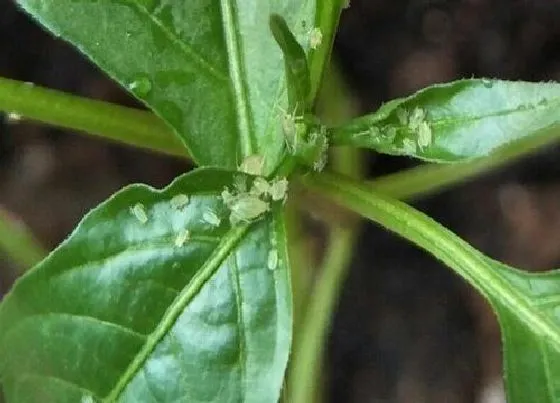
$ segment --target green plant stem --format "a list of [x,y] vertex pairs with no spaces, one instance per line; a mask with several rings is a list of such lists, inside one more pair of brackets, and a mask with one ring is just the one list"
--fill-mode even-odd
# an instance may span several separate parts
[[503,282],[495,272],[490,268],[486,259],[480,252],[476,251],[467,243],[423,213],[401,202],[372,191],[370,188],[349,178],[333,174],[325,173],[302,178],[302,183],[309,189],[318,193],[329,200],[377,223],[419,246],[432,254],[454,270],[484,295],[502,295],[501,291],[496,291],[496,287],[504,288]]
[[315,26],[320,29],[323,37],[323,41],[321,45],[311,53],[309,66],[311,81],[311,86],[310,99],[315,101],[317,94],[321,88],[322,80],[327,74],[325,66],[330,59],[334,38],[343,6],[344,0],[322,0],[317,2],[317,13],[315,22]]
[[426,164],[401,172],[381,177],[367,183],[377,192],[401,200],[414,198],[446,188],[493,169],[513,162],[529,153],[557,142],[560,137],[560,127],[554,126],[542,131],[537,135],[522,139],[499,150],[490,156],[469,162],[452,164]]
[[[337,300],[351,262],[353,251],[359,228],[359,221],[351,219],[341,225],[337,222],[328,222],[327,246],[322,265],[317,272],[314,285],[309,283],[306,294],[299,297],[300,305],[306,307],[296,325],[291,366],[288,380],[289,402],[294,403],[311,403],[319,400],[324,357],[324,348]],[[323,123],[328,124],[341,123],[353,116],[356,110],[352,98],[335,66],[330,65],[326,72],[327,78],[324,83],[317,104],[317,112],[322,118]],[[363,165],[360,150],[342,147],[331,150],[329,165],[331,169],[355,178],[363,176]]]
[[0,209],[0,250],[7,255],[10,259],[14,261],[20,270],[21,274],[40,261],[47,255],[47,251],[42,247],[27,227],[17,218],[1,208]]
[[327,250],[322,267],[307,308],[298,333],[300,337],[295,344],[292,364],[290,392],[290,403],[307,403],[315,401],[321,376],[325,342],[331,322],[334,309],[353,254],[353,247],[355,243],[357,232],[355,226],[347,228],[337,227],[330,230]]
[[145,148],[179,157],[188,158],[187,151],[181,142],[163,121],[151,113],[104,102],[71,95],[58,91],[39,87],[31,83],[25,83],[4,78],[0,78],[0,110],[24,118],[55,126],[84,132],[134,146]]

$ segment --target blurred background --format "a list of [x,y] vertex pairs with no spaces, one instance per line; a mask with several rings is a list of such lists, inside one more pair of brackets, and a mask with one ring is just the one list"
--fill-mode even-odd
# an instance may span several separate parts
[[[333,322],[327,354],[328,369],[324,384],[325,402],[367,402],[376,403],[503,402],[499,330],[489,307],[464,283],[426,254],[370,224],[363,231]],[[351,0],[351,7],[343,13],[334,53],[361,113],[374,110],[384,101],[409,94],[429,84],[465,77],[481,76],[518,80],[543,81],[560,79],[560,0]],[[4,115],[0,121],[0,208],[22,219],[50,250],[67,236],[83,214],[127,183],[140,182],[162,187],[190,167],[180,161],[29,123],[15,122]],[[417,201],[414,204],[493,257],[527,270],[542,270],[560,266],[560,147],[550,147],[513,164]],[[9,0],[5,0],[0,15],[0,76],[31,82],[85,96],[133,106],[141,106],[69,46],[45,33]],[[412,167],[414,160],[368,155],[369,175],[378,176]],[[18,271],[0,254],[0,294],[9,288]]]

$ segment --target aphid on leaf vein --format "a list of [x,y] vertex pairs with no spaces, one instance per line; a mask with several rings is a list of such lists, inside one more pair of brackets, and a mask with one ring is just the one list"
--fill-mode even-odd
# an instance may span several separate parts
[[276,270],[277,267],[279,262],[278,253],[276,249],[273,249],[269,251],[267,261],[267,266],[269,270]]
[[417,130],[423,121],[425,120],[426,114],[424,110],[420,108],[416,107],[411,114],[409,120],[409,128],[413,131],[417,131]]
[[211,225],[216,227],[220,226],[221,222],[221,220],[213,211],[209,210],[208,210],[204,212],[202,217],[205,222]]
[[186,230],[181,231],[177,236],[174,243],[176,247],[182,247],[190,238],[190,231],[185,229]]
[[148,217],[146,213],[144,205],[141,203],[137,203],[130,209],[132,213],[136,218],[139,221],[143,224],[147,223],[148,219]]
[[432,130],[429,125],[426,121],[423,121],[420,125],[418,129],[418,137],[417,141],[420,148],[423,148],[429,146],[432,142]]
[[239,170],[248,174],[256,176],[262,175],[263,170],[264,166],[264,157],[260,155],[256,154],[245,158],[239,167]]
[[173,197],[170,202],[173,208],[177,209],[181,209],[186,206],[189,202],[189,196],[185,194],[178,194]]
[[282,129],[288,146],[291,152],[297,150],[299,144],[298,131],[301,126],[304,125],[302,116],[296,116],[297,104],[292,113],[290,113],[285,111],[281,108],[277,108],[282,112],[281,120],[282,118]]
[[239,195],[237,198],[229,207],[231,211],[230,218],[231,225],[235,225],[240,222],[249,222],[259,217],[264,213],[269,210],[269,203],[264,201],[257,197],[249,194],[242,195]]
[[95,403],[95,402],[94,398],[90,395],[84,395],[81,399],[81,403]]

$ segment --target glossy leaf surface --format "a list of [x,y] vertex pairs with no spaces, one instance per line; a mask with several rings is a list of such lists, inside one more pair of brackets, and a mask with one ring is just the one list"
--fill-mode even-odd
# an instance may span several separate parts
[[183,140],[194,160],[201,165],[235,168],[247,155],[260,154],[265,156],[268,171],[278,163],[283,144],[279,107],[286,108],[287,100],[282,54],[270,33],[269,17],[272,12],[282,15],[305,47],[306,35],[315,18],[315,0],[285,0],[263,1],[221,0],[17,0],[19,4],[51,31],[74,44],[104,70],[148,105],[173,128]]
[[[291,341],[291,301],[283,219],[278,206],[255,222],[231,227],[227,209],[219,196],[224,187],[239,182],[240,175],[216,170],[199,170],[180,178],[161,192],[140,184],[126,188],[89,213],[68,240],[40,264],[21,279],[0,306],[0,373],[7,402],[79,402],[85,397],[111,402],[222,402],[226,401],[276,402],[279,396]],[[269,269],[271,250],[276,252],[275,269]]]
[[341,127],[332,129],[332,144],[370,148],[383,153],[411,156],[434,162],[456,162],[482,157],[503,146],[528,136],[544,133],[545,129],[560,126],[560,116],[557,112],[560,102],[560,83],[541,83],[513,82],[483,79],[471,79],[436,85],[426,88],[407,98],[393,100],[385,104],[374,114],[359,118]]
[[403,203],[372,192],[365,186],[344,178],[330,175],[316,175],[305,179],[307,186],[318,191],[332,200],[386,227],[430,252],[464,278],[489,300],[499,317],[504,347],[506,384],[509,403],[535,402],[554,403],[560,401],[560,271],[529,274],[506,266],[490,259],[448,230],[427,216]]
[[310,93],[310,75],[308,67],[307,58],[305,52],[292,33],[283,18],[280,15],[274,14],[270,18],[270,25],[271,31],[275,39],[282,50],[284,58],[288,96],[289,113],[293,113],[297,116],[300,116],[307,111],[308,98]]

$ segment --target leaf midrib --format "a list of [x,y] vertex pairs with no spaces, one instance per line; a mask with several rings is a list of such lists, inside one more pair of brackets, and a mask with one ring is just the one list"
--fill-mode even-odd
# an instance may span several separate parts
[[[462,125],[468,123],[473,123],[486,119],[521,113],[531,112],[537,109],[557,109],[560,104],[560,97],[547,99],[547,105],[537,105],[532,108],[521,109],[517,108],[504,109],[496,112],[486,114],[466,116],[458,118],[447,118],[433,119],[427,118],[426,121],[429,122],[432,128],[442,129],[448,126]],[[367,129],[353,131],[351,126],[357,125],[361,126],[360,118],[354,123],[349,123],[347,127],[333,128],[332,133],[334,141],[349,139],[348,134],[352,137],[358,137],[370,134],[373,127],[380,128],[380,123],[387,118],[387,116],[376,118],[374,115],[370,118],[375,121],[368,124],[365,118],[363,123],[367,125]],[[408,133],[413,131],[408,130],[407,126],[399,125],[395,128],[399,131]],[[425,108],[429,111],[430,108]]]
[[222,20],[224,31],[224,38],[228,55],[227,61],[230,75],[230,79],[233,89],[234,101],[237,118],[237,126],[240,150],[242,158],[244,158],[254,154],[253,130],[252,126],[247,84],[247,78],[245,73],[244,63],[241,54],[241,40],[235,6],[233,3],[236,0],[220,0]]
[[151,334],[147,336],[146,342],[124,372],[104,401],[108,403],[116,401],[155,349],[160,341],[165,337],[174,324],[177,319],[187,306],[221,265],[235,247],[248,232],[250,225],[243,225],[231,229],[223,238],[212,254],[193,278],[183,289],[167,310],[157,326]]

